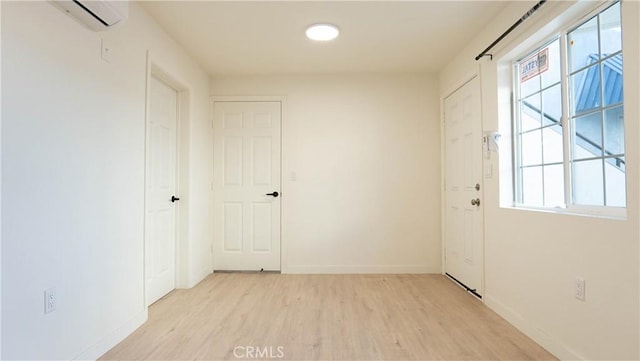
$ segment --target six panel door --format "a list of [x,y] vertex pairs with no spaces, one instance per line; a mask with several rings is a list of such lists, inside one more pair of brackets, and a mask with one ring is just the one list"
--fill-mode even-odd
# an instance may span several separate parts
[[280,146],[281,102],[221,102],[215,101],[214,109],[214,270],[253,270],[280,271]]
[[478,295],[482,294],[482,279],[484,255],[483,239],[482,185],[482,143],[479,77],[475,77],[444,100],[445,114],[445,206],[445,272],[463,284]]

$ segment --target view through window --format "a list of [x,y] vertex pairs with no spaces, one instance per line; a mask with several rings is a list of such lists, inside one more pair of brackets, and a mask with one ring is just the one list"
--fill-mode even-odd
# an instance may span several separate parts
[[516,89],[516,120],[514,124],[516,139],[515,155],[516,165],[516,203],[528,206],[542,207],[603,206],[626,207],[623,101],[623,77],[621,36],[620,3],[615,3],[591,18],[532,51],[515,63]]

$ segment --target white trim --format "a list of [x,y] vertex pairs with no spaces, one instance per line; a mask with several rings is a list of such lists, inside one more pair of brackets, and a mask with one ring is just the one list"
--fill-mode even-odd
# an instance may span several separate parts
[[146,251],[147,247],[146,243],[146,233],[147,193],[146,189],[147,181],[147,166],[148,130],[149,132],[148,125],[150,117],[150,97],[151,75],[152,64],[150,51],[147,51],[146,63],[145,96],[145,106],[144,129],[144,152],[142,168],[143,166],[143,182],[142,186],[143,192],[143,203],[142,218],[143,222],[142,233],[142,286],[142,306],[147,310],[147,301],[146,266],[147,262]]
[[323,266],[321,265],[316,265],[304,266],[299,265],[295,266],[288,266],[286,272],[282,271],[282,273],[293,274],[441,274],[442,272],[441,267],[432,266],[414,265],[399,266],[395,265],[365,266],[352,266],[330,265]]
[[96,360],[99,358],[127,337],[148,320],[148,312],[146,307],[129,320],[113,331],[104,336],[97,342],[72,359],[75,360]]
[[[482,264],[480,272],[480,292],[478,292],[481,296],[485,294],[486,286],[486,250],[487,230],[485,212],[488,197],[486,193],[487,183],[488,183],[485,178],[485,172],[486,162],[493,168],[493,162],[484,156],[484,140],[481,143],[481,148],[480,152],[482,153],[481,159],[479,184],[481,184],[481,194],[482,202],[479,206],[480,216],[482,218],[480,223],[482,228],[481,232],[482,252],[481,254]],[[485,135],[485,125],[483,81],[481,68],[479,68],[477,76],[478,78],[479,101],[480,121],[480,135],[484,139]],[[480,298],[481,303],[485,302],[483,298]]]
[[500,207],[506,209],[511,209],[523,211],[531,211],[576,216],[596,218],[623,221],[627,220],[627,208],[609,206],[609,207],[582,206],[576,205],[565,208],[555,207],[538,207],[516,203],[510,206]]
[[446,170],[446,155],[445,151],[446,147],[445,116],[444,102],[446,98],[443,96],[440,97],[440,114],[441,118],[440,125],[440,142],[441,146],[440,159],[440,188],[441,196],[440,200],[441,224],[441,261],[440,274],[445,275],[446,255],[446,203],[445,205],[446,197],[446,178],[445,174]]
[[[446,91],[442,92],[440,96],[441,100],[441,104],[443,104],[445,99],[450,96],[458,90],[471,81],[476,77],[479,77],[481,69],[479,64],[475,64],[470,71],[469,71],[461,77],[459,77],[457,81],[453,82],[452,84]],[[444,116],[443,119],[444,122]]]
[[212,102],[272,102],[277,102],[279,101],[283,103],[283,105],[286,100],[286,96],[228,96],[213,95],[211,98]]
[[[280,113],[281,118],[280,131],[280,185],[282,192],[286,193],[287,189],[286,184],[287,179],[285,169],[290,171],[290,160],[285,156],[290,152],[286,152],[285,143],[287,145],[285,129],[290,129],[284,126],[287,119],[286,114],[287,107],[286,104],[286,96],[274,96],[270,98],[277,98],[280,102],[281,106]],[[288,269],[288,257],[286,237],[285,218],[287,203],[287,201],[281,201],[280,218],[280,250],[281,254],[280,259],[280,270],[282,271]]]
[[557,341],[556,338],[548,334],[543,330],[536,326],[534,322],[529,321],[509,307],[498,300],[489,294],[485,294],[484,299],[485,305],[526,335],[555,356],[562,360],[585,360],[586,358],[578,354],[565,345]]

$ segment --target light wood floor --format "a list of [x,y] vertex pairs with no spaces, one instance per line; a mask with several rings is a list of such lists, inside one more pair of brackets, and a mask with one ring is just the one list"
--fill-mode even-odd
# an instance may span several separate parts
[[176,290],[149,307],[149,321],[101,358],[105,360],[188,360],[246,360],[256,356],[249,346],[264,352],[259,359],[276,359],[284,353],[284,359],[301,360],[548,360],[555,358],[452,282],[440,275],[298,275],[219,273],[210,276],[191,290]]

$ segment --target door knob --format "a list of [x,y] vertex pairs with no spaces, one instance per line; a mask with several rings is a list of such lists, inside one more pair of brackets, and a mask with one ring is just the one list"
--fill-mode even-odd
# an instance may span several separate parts
[[274,196],[272,197],[276,198],[280,195],[279,194],[276,190],[275,192],[266,194],[266,195],[270,196]]
[[480,205],[480,199],[478,198],[476,199],[472,199],[471,201],[471,205],[481,206]]
[[172,195],[171,200],[172,204],[173,203],[180,200],[180,198],[176,197],[174,196],[176,195]]

